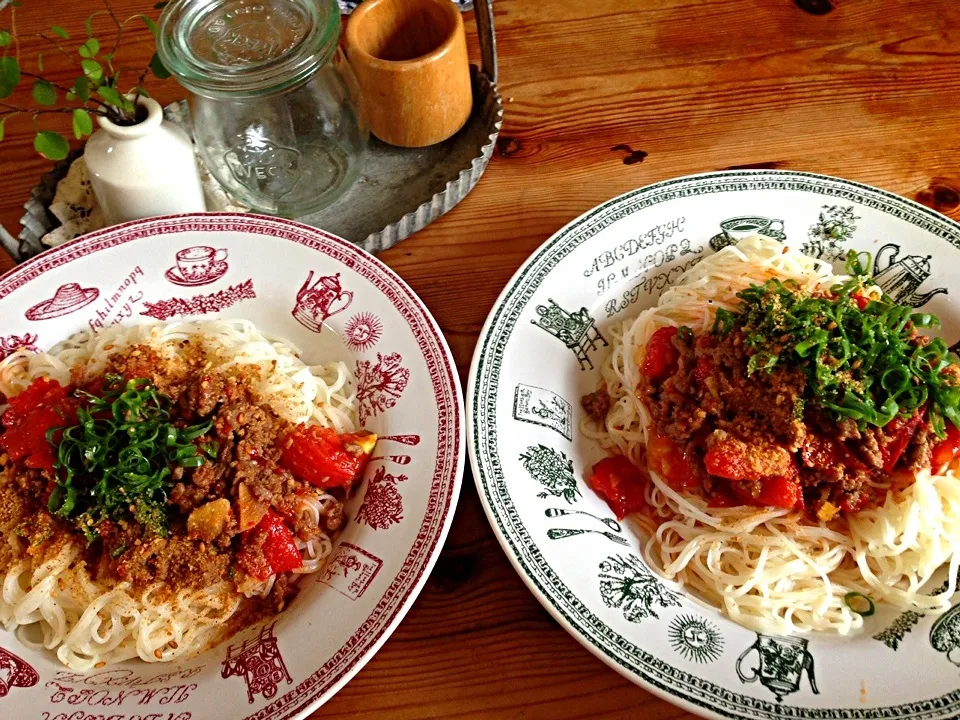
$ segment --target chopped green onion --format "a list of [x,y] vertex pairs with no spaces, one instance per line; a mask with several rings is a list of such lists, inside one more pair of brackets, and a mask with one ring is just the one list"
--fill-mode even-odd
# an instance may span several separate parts
[[854,612],[862,617],[869,617],[876,613],[876,607],[872,598],[857,591],[852,591],[845,594],[843,598],[844,604]]
[[805,397],[815,407],[826,409],[838,420],[853,419],[861,428],[868,425],[883,427],[897,417],[908,417],[925,407],[936,435],[943,437],[945,419],[960,428],[960,385],[954,372],[944,372],[958,361],[942,339],[916,340],[917,328],[939,328],[939,320],[931,314],[914,312],[913,308],[898,304],[885,295],[861,307],[863,294],[872,281],[869,275],[872,257],[852,252],[847,256],[847,270],[852,278],[831,288],[831,295],[815,296],[799,291],[796,283],[772,279],[761,285],[753,285],[739,292],[740,306],[736,312],[718,309],[712,332],[722,336],[737,331],[751,354],[746,368],[749,376],[760,370],[801,369],[808,379]]
[[[183,428],[176,426],[171,418],[169,398],[160,394],[150,380],[141,377],[125,382],[121,376],[105,375],[102,396],[76,390],[74,396],[86,403],[77,410],[77,425],[49,430],[46,435],[48,443],[56,446],[57,458],[55,465],[57,483],[47,503],[50,511],[61,517],[74,521],[90,541],[98,537],[97,526],[105,519],[119,520],[130,516],[160,535],[166,535],[166,503],[173,467],[196,468],[205,464],[207,456],[215,460],[219,447],[215,441],[199,444],[194,442],[212,429],[211,421]],[[58,433],[61,441],[54,442]]]

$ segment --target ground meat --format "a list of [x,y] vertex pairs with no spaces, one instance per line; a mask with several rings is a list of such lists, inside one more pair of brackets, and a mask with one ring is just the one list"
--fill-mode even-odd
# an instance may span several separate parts
[[914,435],[905,452],[905,458],[908,471],[915,474],[923,469],[930,469],[933,449],[938,439],[928,423],[920,427]]
[[121,375],[126,379],[145,378],[150,380],[160,393],[176,401],[186,387],[189,378],[191,366],[195,361],[192,356],[187,360],[177,356],[173,359],[162,356],[152,347],[145,345],[131,346],[123,352],[111,356],[107,372]]
[[208,543],[183,537],[172,536],[168,538],[155,538],[151,541],[141,542],[124,555],[117,567],[118,575],[141,587],[155,583],[164,583],[176,588],[189,587],[202,588],[227,578],[231,557]]
[[189,472],[189,478],[175,484],[170,493],[170,501],[178,506],[182,513],[188,514],[197,507],[217,498],[223,497],[225,491],[229,469],[228,464],[221,462],[209,462]]
[[[777,476],[798,478],[808,507],[816,508],[828,501],[837,507],[855,507],[874,474],[882,473],[884,444],[888,441],[881,430],[859,428],[855,420],[837,421],[832,414],[804,401],[808,381],[803,370],[777,366],[770,372],[760,369],[749,374],[748,365],[753,352],[737,332],[721,338],[711,335],[692,340],[689,334],[679,332],[672,342],[679,356],[673,373],[664,379],[642,378],[637,392],[653,416],[655,433],[684,447],[697,475],[706,478],[702,489],[711,496],[736,481],[738,494],[759,497],[761,486],[753,469],[751,449],[770,447],[783,448],[794,467]],[[707,449],[723,436],[731,450],[725,454],[713,449],[709,467],[733,467],[715,478],[707,468]],[[922,439],[916,439],[909,449],[918,464],[929,461],[929,449],[925,449]]]
[[271,605],[275,608],[276,612],[281,612],[296,594],[298,588],[289,575],[284,574],[278,577],[271,590],[268,600]]
[[341,528],[345,520],[345,515],[343,505],[338,502],[330,504],[325,515],[322,519],[324,523],[327,532],[336,532]]
[[836,423],[836,431],[837,429],[836,440],[843,441],[854,439],[861,439],[861,434],[857,425],[856,421],[849,418]]
[[584,410],[591,419],[599,423],[603,422],[610,408],[611,400],[608,392],[605,386],[603,386],[595,392],[584,395],[581,400],[581,404]]
[[[683,445],[697,436],[704,427],[721,428],[741,438],[767,438],[793,450],[798,449],[805,433],[803,423],[797,418],[797,411],[806,381],[802,372],[779,369],[771,373],[760,371],[748,376],[746,365],[749,357],[739,336],[732,336],[711,345],[674,342],[680,356],[676,372],[659,385],[643,377],[640,389],[655,420],[658,432]],[[697,377],[700,367],[710,368],[709,374],[698,381]]]
[[221,375],[205,373],[191,379],[180,399],[180,405],[186,411],[204,417],[210,416],[222,399],[225,383]]
[[859,457],[870,467],[878,470],[883,468],[883,456],[880,448],[879,439],[883,436],[882,431],[878,428],[867,428],[861,434],[862,443],[857,446]]

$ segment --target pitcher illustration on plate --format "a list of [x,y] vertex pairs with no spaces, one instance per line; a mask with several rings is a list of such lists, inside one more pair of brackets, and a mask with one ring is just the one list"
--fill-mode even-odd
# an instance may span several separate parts
[[339,273],[331,276],[321,276],[313,284],[314,272],[310,270],[307,278],[297,295],[297,301],[292,314],[297,321],[305,327],[316,333],[321,332],[324,322],[330,317],[347,309],[353,300],[353,292],[342,290]]
[[[813,657],[807,648],[808,640],[792,637],[767,636],[758,633],[756,641],[740,655],[736,663],[736,671],[742,682],[753,682],[759,679],[761,683],[776,695],[777,702],[781,702],[783,697],[799,690],[802,674],[806,670],[811,688],[814,694],[819,694],[815,678]],[[749,671],[753,674],[744,674],[742,666],[745,660],[754,650],[758,653],[759,666]]]
[[930,261],[933,256],[905,256],[898,260],[900,249],[898,245],[891,243],[884,246],[878,251],[874,265],[874,280],[881,289],[898,303],[920,308],[937,294],[948,293],[947,288],[937,288],[925,294],[917,294],[916,290],[931,274]]

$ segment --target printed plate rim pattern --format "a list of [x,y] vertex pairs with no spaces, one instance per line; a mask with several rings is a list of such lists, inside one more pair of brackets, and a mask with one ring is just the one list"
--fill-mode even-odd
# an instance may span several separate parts
[[960,689],[938,697],[882,707],[853,707],[809,708],[761,699],[730,690],[674,666],[628,640],[595,615],[549,565],[522,520],[510,494],[497,449],[497,400],[506,347],[539,286],[560,261],[612,222],[667,200],[718,193],[766,190],[800,190],[834,198],[850,200],[908,222],[960,248],[960,223],[916,202],[875,187],[822,174],[785,170],[738,170],[696,174],[655,183],[623,194],[592,208],[568,223],[532,252],[502,290],[483,325],[468,374],[467,407],[468,454],[474,478],[486,516],[511,564],[543,607],[588,650],[620,674],[670,702],[705,717],[745,720],[803,719],[884,720],[907,717],[917,720],[949,720],[960,715]]
[[245,717],[249,720],[283,720],[306,717],[343,687],[370,660],[391,635],[419,595],[442,549],[457,507],[465,463],[465,414],[459,377],[451,351],[438,324],[421,299],[397,273],[369,253],[336,236],[292,220],[245,213],[204,213],[161,216],[114,226],[72,240],[24,262],[0,277],[0,300],[46,272],[92,254],[147,237],[185,232],[234,232],[258,234],[301,244],[355,271],[376,290],[382,293],[408,324],[408,328],[423,355],[437,408],[437,433],[438,451],[424,515],[412,547],[403,559],[398,572],[366,619],[324,666],[318,668],[262,708]]

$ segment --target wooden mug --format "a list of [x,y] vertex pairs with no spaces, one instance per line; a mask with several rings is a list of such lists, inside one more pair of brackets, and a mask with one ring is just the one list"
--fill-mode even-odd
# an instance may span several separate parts
[[449,0],[363,0],[349,19],[346,31],[346,47],[350,64],[359,82],[372,132],[384,142],[400,147],[423,147],[446,140],[462,128],[470,116],[473,102],[464,25],[459,9]]

